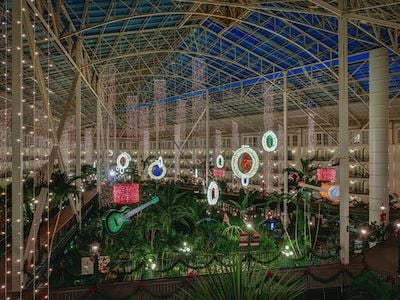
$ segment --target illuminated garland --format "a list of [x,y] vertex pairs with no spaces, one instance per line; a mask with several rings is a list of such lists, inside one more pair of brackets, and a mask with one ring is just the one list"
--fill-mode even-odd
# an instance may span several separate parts
[[[242,147],[236,150],[232,156],[231,165],[233,173],[239,178],[248,177],[246,178],[251,178],[256,175],[257,172],[259,167],[259,159],[257,154],[253,149],[248,146],[242,146]],[[240,170],[239,165],[239,159],[243,154],[247,154],[250,156],[252,164],[250,170],[246,173],[244,173]]]
[[[121,175],[122,174],[123,174],[128,167],[130,163],[131,159],[132,160],[130,155],[126,152],[122,152],[117,158],[116,163],[117,164],[116,171],[119,171]],[[124,159],[124,161],[122,164],[122,159]]]
[[148,174],[150,177],[151,178],[155,180],[160,180],[165,177],[167,172],[166,167],[163,162],[163,160],[161,156],[159,158],[149,165],[148,170]]
[[216,159],[216,164],[217,168],[223,168],[224,166],[224,161],[225,163],[223,155],[219,154]]
[[262,143],[263,149],[267,152],[272,152],[276,150],[278,143],[277,135],[271,130],[269,130],[263,135],[262,139]]
[[214,205],[218,202],[220,193],[219,190],[218,184],[214,181],[211,181],[208,187],[207,192],[207,200],[209,204],[210,205]]

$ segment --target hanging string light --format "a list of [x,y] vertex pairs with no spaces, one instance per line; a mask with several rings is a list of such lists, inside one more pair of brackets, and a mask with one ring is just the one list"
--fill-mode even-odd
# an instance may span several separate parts
[[[240,144],[239,137],[239,129],[238,124],[236,121],[232,120],[232,128],[231,147],[234,152],[235,151],[239,148]],[[238,185],[237,179],[232,175],[232,184],[235,189]]]
[[84,131],[84,146],[85,150],[84,155],[85,153],[85,158],[84,163],[91,165],[94,163],[94,141],[93,143],[94,135],[94,128],[86,128]]
[[134,95],[130,96],[128,96],[126,102],[126,116],[125,123],[127,142],[127,148],[129,149],[133,149],[133,140],[138,137],[138,114],[137,110],[135,110],[131,109],[137,106],[138,102],[138,97]]
[[[192,87],[193,91],[205,90],[205,84],[206,80],[205,73],[205,64],[203,59],[199,58],[192,58]],[[201,142],[201,136],[205,131],[205,123],[202,119],[197,125],[192,135],[193,137],[193,146],[192,161],[195,166],[198,162],[197,155],[197,150],[203,146]],[[197,122],[198,118],[202,113],[205,108],[205,103],[206,103],[204,95],[200,95],[192,98],[192,120],[193,124]]]
[[9,223],[8,214],[8,192],[7,186],[9,181],[8,177],[9,167],[8,142],[8,135],[11,115],[8,108],[8,93],[9,89],[8,82],[8,51],[9,47],[8,42],[8,30],[9,16],[8,3],[6,0],[4,9],[2,9],[1,20],[2,28],[1,32],[4,43],[4,59],[1,63],[2,67],[2,71],[1,73],[4,77],[4,89],[5,93],[4,102],[4,110],[1,111],[0,120],[0,141],[1,145],[0,156],[0,170],[4,175],[4,189],[1,196],[3,200],[3,212],[1,217],[3,220],[1,236],[5,237],[3,246],[4,248],[4,281],[1,286],[2,292],[4,299],[8,299],[7,295],[7,287],[9,271],[9,266],[10,258],[8,254],[9,245],[8,238],[8,221]]
[[[33,224],[32,224],[34,232],[36,232],[37,225],[34,217],[36,213],[36,205],[38,202],[36,198],[36,185],[41,184],[42,180],[41,176],[36,173],[40,172],[40,167],[35,163],[39,161],[39,150],[43,143],[37,143],[37,132],[41,136],[45,136],[49,129],[44,127],[46,123],[40,117],[40,123],[39,120],[40,114],[44,115],[43,109],[39,109],[36,102],[36,80],[34,80],[33,85],[32,99],[32,103],[31,107],[33,112],[32,127],[32,146],[34,163],[32,173],[33,171],[33,193],[31,205],[32,207]],[[37,245],[36,241],[37,241],[36,237],[32,237],[33,240],[31,261],[31,265],[33,277],[33,282],[32,286],[33,292],[33,299],[35,299],[37,291],[36,286],[36,253],[35,253]],[[35,71],[36,63],[34,59],[32,61],[33,76],[35,79]],[[33,20],[34,28],[36,28],[36,19],[34,16]],[[36,30],[33,30],[34,38],[35,39]],[[35,53],[35,48],[33,50]]]
[[[272,130],[274,127],[274,106],[273,89],[272,84],[268,83],[264,83],[262,87],[263,92],[264,108],[263,118],[264,124],[264,131]],[[263,160],[262,171],[263,175],[262,180],[262,186],[263,192],[269,192],[272,190],[271,175],[273,167],[273,161],[272,163],[273,152],[263,151]]]
[[[50,244],[50,203],[52,194],[50,192],[51,174],[50,170],[50,166],[51,165],[47,164],[47,175],[48,173],[47,187],[49,192],[46,198],[47,201],[45,209],[46,209],[46,219],[45,219],[47,227],[46,236],[47,237],[45,247],[47,251],[47,276],[45,284],[46,292],[45,299],[48,299],[50,285],[49,283],[51,272],[50,263],[51,259]],[[46,88],[47,94],[47,99],[50,99],[50,92],[51,88],[50,83],[50,35],[49,30],[46,30],[47,34],[47,73],[46,79],[47,90]],[[47,131],[47,139],[50,140],[50,129]],[[50,14],[47,17],[47,24],[50,24]],[[49,118],[46,118],[48,128],[50,128]],[[48,105],[50,105],[50,101],[48,101]],[[49,111],[49,109],[46,110]]]
[[174,154],[175,180],[179,177],[180,173],[184,171],[180,169],[180,162],[181,154],[179,150],[182,142],[185,138],[186,128],[186,108],[187,100],[181,100],[176,102],[176,122],[174,128]]
[[308,134],[307,138],[308,142],[308,156],[309,158],[313,158],[315,156],[316,144],[315,124],[315,114],[312,110],[312,108],[316,105],[311,101],[310,101],[306,103],[306,104],[309,109],[308,112],[309,112],[308,119]]

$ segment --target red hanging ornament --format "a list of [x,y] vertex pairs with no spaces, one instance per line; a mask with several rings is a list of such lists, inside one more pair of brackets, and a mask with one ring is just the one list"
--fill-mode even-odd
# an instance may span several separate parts
[[242,160],[241,165],[244,170],[244,173],[248,173],[250,170],[252,166],[252,162],[249,158],[249,155],[246,151],[243,155],[243,159]]

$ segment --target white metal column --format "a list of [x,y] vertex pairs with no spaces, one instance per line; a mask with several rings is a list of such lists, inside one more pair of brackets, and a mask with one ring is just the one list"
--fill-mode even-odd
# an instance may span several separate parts
[[[288,167],[288,124],[287,120],[288,100],[288,83],[287,72],[284,72],[284,80],[283,85],[284,83],[283,100],[283,121],[284,125],[283,142],[283,149],[284,153],[283,168],[285,171]],[[287,203],[287,199],[285,196],[283,207],[283,224],[285,231],[287,228],[288,220]],[[283,175],[284,187],[284,194],[288,194],[288,173],[286,170]]]
[[349,133],[348,110],[348,25],[347,4],[347,0],[339,0],[339,8],[342,13],[339,17],[339,43],[338,47],[339,51],[339,157],[340,161],[339,172],[339,178],[341,198],[340,205],[340,248],[341,264],[349,264]]
[[11,288],[13,292],[21,292],[23,285],[23,180],[23,129],[23,103],[22,84],[23,80],[22,65],[22,0],[13,0],[12,3],[12,250],[11,263],[12,267],[11,274],[12,279],[11,284]]
[[389,213],[388,186],[388,109],[389,98],[388,89],[388,56],[386,48],[381,48],[370,51],[369,68],[369,153],[369,222],[376,222],[381,225],[380,214],[382,213],[381,206],[383,205],[387,214]]

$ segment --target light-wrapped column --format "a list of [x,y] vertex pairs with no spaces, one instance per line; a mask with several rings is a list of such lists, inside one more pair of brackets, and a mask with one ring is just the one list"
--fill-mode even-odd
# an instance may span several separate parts
[[233,151],[234,151],[240,147],[240,143],[239,132],[238,124],[237,122],[232,120],[232,129],[231,146]]
[[93,143],[94,135],[95,131],[94,128],[86,128],[84,131],[84,139],[85,159],[85,163],[88,164],[93,165],[94,159],[94,141]]
[[178,180],[179,179],[180,171],[180,152],[179,150],[181,146],[181,124],[175,124],[174,127],[174,180]]
[[308,116],[308,156],[309,158],[313,158],[315,155],[316,147],[316,143],[315,124],[314,115],[311,111],[311,115]]
[[215,136],[214,155],[215,158],[213,159],[216,159],[218,155],[222,152],[222,132],[220,130],[216,129],[215,132]]
[[[197,91],[205,89],[205,64],[203,60],[199,58],[193,58],[192,63],[192,87],[193,91]],[[197,151],[199,151],[202,146],[201,143],[201,138],[205,131],[205,127],[204,120],[201,120],[197,125],[193,133],[193,154],[192,158],[195,165],[198,163],[197,158]],[[192,98],[192,121],[194,125],[205,108],[205,95],[201,95]]]
[[138,111],[134,109],[138,104],[138,100],[137,96],[132,95],[134,96],[127,96],[126,107],[125,120],[126,124],[125,125],[127,142],[127,146],[128,150],[134,149],[133,148],[133,144],[134,138],[138,138],[138,122],[139,120],[138,115]]
[[68,117],[65,123],[65,128],[64,128],[62,136],[60,140],[60,148],[63,159],[65,163],[65,170],[67,174],[71,169],[71,165],[72,161],[71,152],[74,147],[73,148],[74,126],[74,118],[75,117],[72,116]]
[[[150,151],[150,145],[149,124],[149,110],[146,106],[146,108],[144,108],[139,111],[140,115],[140,120],[141,130],[140,132],[141,148],[140,150],[142,159],[144,161],[148,158]],[[142,177],[146,177],[146,170],[142,170]],[[148,167],[146,166],[141,166],[144,167]]]
[[[155,117],[155,128],[157,132],[162,132],[166,130],[166,105],[167,104],[163,103],[161,104],[157,104],[155,107],[156,116]],[[154,100],[157,102],[161,100],[166,98],[167,94],[166,93],[166,80],[162,79],[163,80],[154,80]]]
[[[272,84],[268,83],[264,83],[263,86],[264,113],[263,114],[264,131],[273,130],[274,126],[274,102]],[[273,160],[272,162],[273,153],[269,152],[263,151],[263,167],[262,169],[263,173],[263,177],[262,186],[263,192],[271,192],[273,188],[272,187],[272,179],[271,172],[273,168]],[[281,140],[278,140],[278,144],[280,144]]]
[[[236,151],[240,146],[239,133],[238,123],[237,122],[232,120],[232,130],[231,145],[232,151]],[[234,188],[236,188],[237,187],[239,183],[237,178],[235,178],[232,171],[232,183]]]
[[278,178],[279,182],[277,190],[280,191],[283,185],[283,171],[284,151],[284,144],[282,143],[284,136],[284,130],[283,126],[279,125],[278,126],[278,131],[277,138],[278,136],[278,141],[282,141],[280,142],[278,142],[278,148],[277,146],[278,156]]

